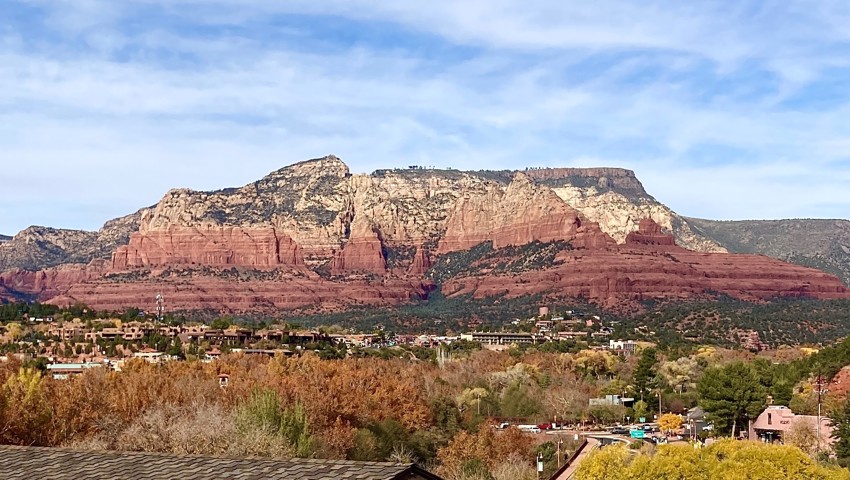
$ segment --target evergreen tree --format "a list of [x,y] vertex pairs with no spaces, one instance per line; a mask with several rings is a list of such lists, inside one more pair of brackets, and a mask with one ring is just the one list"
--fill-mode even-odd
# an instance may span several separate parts
[[656,350],[653,348],[647,348],[642,351],[633,376],[633,382],[636,396],[643,400],[648,397],[654,385],[655,372],[654,368],[657,361],[656,356]]
[[745,428],[747,419],[755,419],[765,406],[767,393],[759,378],[758,374],[751,365],[738,361],[722,367],[708,368],[697,386],[699,397],[699,403],[714,423],[716,432],[736,435],[738,427]]
[[837,441],[834,446],[834,450],[840,464],[846,467],[850,466],[850,396],[846,401],[831,414],[831,424],[833,427],[831,437]]

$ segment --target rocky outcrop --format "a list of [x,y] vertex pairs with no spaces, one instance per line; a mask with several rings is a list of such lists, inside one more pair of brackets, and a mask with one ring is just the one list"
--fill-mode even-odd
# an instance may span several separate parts
[[57,297],[75,285],[82,284],[101,278],[108,269],[107,261],[97,260],[88,265],[74,264],[64,265],[34,272],[16,269],[0,273],[0,284],[11,296],[23,298],[33,298],[41,300],[46,300]]
[[205,226],[199,228],[172,226],[162,230],[139,232],[132,234],[128,245],[119,247],[114,254],[112,260],[112,270],[169,266],[190,265],[264,267],[304,267],[304,261],[299,247],[288,235],[278,232],[273,228],[250,228]]
[[647,218],[640,221],[638,230],[628,234],[626,238],[625,244],[631,246],[639,245],[656,246],[675,246],[676,244],[673,235],[663,233],[662,229],[653,219]]
[[419,278],[424,277],[431,267],[432,263],[427,251],[423,245],[419,245],[416,250],[412,261],[406,272],[408,276]]
[[[597,175],[546,175],[547,170],[566,170],[571,174],[585,169],[544,169],[530,172],[542,177],[540,181],[553,190],[560,199],[578,211],[589,220],[597,223],[601,229],[619,243],[623,243],[627,234],[638,228],[638,223],[641,219],[650,218],[674,235],[678,244],[691,250],[709,252],[726,252],[725,248],[716,241],[701,234],[685,219],[647,194],[632,172],[628,171],[618,176],[613,175],[618,169],[586,169]],[[610,178],[622,178],[616,185],[622,185],[622,188],[611,188]]]
[[600,167],[602,168],[550,168],[528,169],[525,172],[528,177],[539,183],[552,187],[560,186],[566,184],[581,188],[593,187],[603,192],[608,191],[616,192],[631,198],[651,198],[632,170],[617,168]]
[[351,237],[343,249],[336,254],[331,265],[331,274],[336,275],[343,275],[357,273],[369,273],[379,275],[386,273],[386,261],[383,254],[383,247],[378,232],[364,222],[355,222],[355,226],[352,232]]

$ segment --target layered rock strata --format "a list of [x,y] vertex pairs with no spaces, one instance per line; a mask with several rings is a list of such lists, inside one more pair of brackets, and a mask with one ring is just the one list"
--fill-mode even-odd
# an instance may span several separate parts
[[200,228],[171,226],[161,230],[132,233],[128,245],[119,247],[112,256],[112,270],[121,270],[167,266],[192,265],[261,267],[278,267],[283,266],[304,267],[304,260],[299,247],[288,235],[278,232],[273,228],[250,228],[205,226]]
[[810,297],[822,299],[850,298],[850,292],[836,277],[814,269],[786,263],[765,256],[691,252],[675,245],[672,235],[664,234],[655,222],[649,219],[640,222],[640,230],[629,234],[627,244],[594,249],[576,249],[559,252],[552,267],[518,274],[485,275],[456,278],[443,285],[444,293],[453,296],[470,294],[477,298],[502,295],[512,297],[553,291],[564,297],[581,297],[608,306],[655,299],[681,299],[704,295],[721,293],[745,300],[763,300],[778,297]]

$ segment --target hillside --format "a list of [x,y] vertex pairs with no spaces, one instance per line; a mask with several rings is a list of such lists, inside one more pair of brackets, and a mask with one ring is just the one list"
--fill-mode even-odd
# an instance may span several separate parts
[[36,226],[32,226],[5,240],[0,239],[0,270],[19,269],[33,271],[65,264],[84,264],[96,259],[108,259],[117,246],[128,243],[130,233],[138,229],[140,213],[137,213],[109,221],[97,232]]
[[834,219],[797,219],[773,220],[717,221],[692,218],[686,218],[687,222],[705,236],[715,241],[731,252],[742,253],[759,253],[796,264],[817,268],[835,275],[842,279],[845,285],[850,285],[850,221]]

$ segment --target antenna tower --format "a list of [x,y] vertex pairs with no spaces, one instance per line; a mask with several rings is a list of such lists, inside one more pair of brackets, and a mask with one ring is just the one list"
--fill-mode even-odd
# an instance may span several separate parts
[[156,295],[156,302],[157,322],[162,324],[164,313],[164,298],[161,292]]

